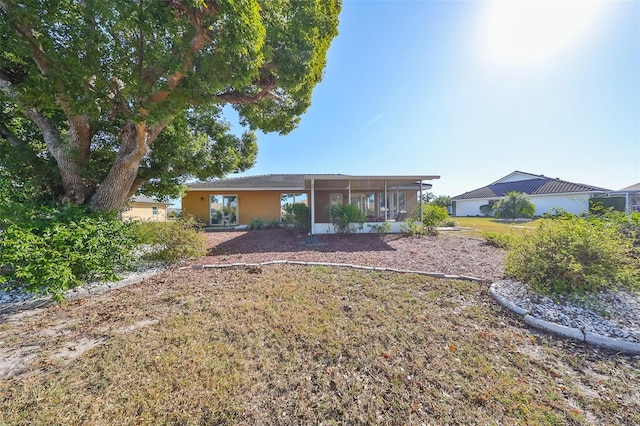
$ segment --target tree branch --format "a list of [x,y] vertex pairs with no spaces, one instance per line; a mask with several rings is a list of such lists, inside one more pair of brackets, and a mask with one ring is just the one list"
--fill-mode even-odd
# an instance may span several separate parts
[[[206,44],[211,42],[209,35],[209,30],[207,26],[203,24],[203,19],[205,15],[215,18],[220,12],[217,4],[211,2],[203,9],[199,12],[195,12],[181,2],[174,0],[169,0],[165,3],[172,9],[178,18],[182,15],[186,15],[195,30],[195,34],[189,43],[189,49],[186,53],[181,70],[168,77],[167,82],[168,90],[162,90],[152,93],[148,98],[151,103],[156,104],[163,102],[185,77],[193,65],[193,59],[194,55],[204,48]],[[147,71],[147,76],[151,71]]]
[[18,148],[22,146],[22,145],[21,141],[17,139],[13,133],[2,123],[0,123],[0,136],[6,140],[7,140],[10,145],[15,148]]

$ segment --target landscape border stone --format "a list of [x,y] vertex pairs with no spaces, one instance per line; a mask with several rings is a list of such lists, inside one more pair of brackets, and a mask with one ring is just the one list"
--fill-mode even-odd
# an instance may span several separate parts
[[592,345],[633,355],[640,355],[640,343],[632,342],[627,340],[609,337],[554,323],[544,320],[532,315],[525,309],[514,304],[497,293],[495,286],[499,283],[493,283],[490,287],[489,292],[494,300],[507,309],[522,316],[525,323],[535,328],[558,335],[587,343]]

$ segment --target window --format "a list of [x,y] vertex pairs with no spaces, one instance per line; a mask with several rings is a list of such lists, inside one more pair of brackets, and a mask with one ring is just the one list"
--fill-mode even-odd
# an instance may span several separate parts
[[152,215],[157,216],[158,214],[158,207],[156,206],[152,206]]
[[361,212],[368,218],[366,219],[372,222],[376,217],[375,193],[371,192],[369,193],[352,193],[350,203],[358,207]]
[[212,194],[210,197],[210,224],[215,225],[230,226],[238,224],[238,199],[237,195],[222,195]]
[[299,203],[299,204],[303,204],[308,206],[308,199],[306,193],[282,193],[281,196],[280,219],[282,221],[286,214],[285,210],[286,206]]
[[387,192],[389,198],[387,203],[385,200],[385,192],[379,192],[380,200],[380,214],[383,218],[386,209],[388,211],[387,215],[387,219],[395,219],[399,213],[407,213],[406,208],[406,192],[400,192],[393,190]]

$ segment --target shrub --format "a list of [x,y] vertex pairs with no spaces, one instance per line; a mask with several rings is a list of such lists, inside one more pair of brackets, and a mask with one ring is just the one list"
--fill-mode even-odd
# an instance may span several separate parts
[[0,282],[4,282],[9,288],[22,288],[28,292],[49,294],[58,301],[63,299],[65,291],[88,280],[99,279],[115,279],[117,271],[128,268],[133,264],[135,240],[131,224],[123,223],[114,215],[90,214],[84,207],[72,205],[54,206],[41,206],[40,212],[33,209],[34,216],[19,224],[5,220],[6,228],[0,235]]
[[352,233],[359,229],[363,229],[363,225],[366,219],[365,215],[360,210],[357,206],[350,204],[333,204],[330,208],[330,214],[334,227],[338,233]]
[[201,224],[192,217],[184,216],[178,220],[167,222],[144,222],[136,223],[136,231],[139,243],[155,246],[156,250],[153,250],[144,256],[145,259],[163,261],[173,263],[177,263],[183,260],[198,258],[206,254],[206,240],[202,231]]
[[266,226],[263,220],[258,218],[251,220],[248,226],[248,229],[253,230],[261,230],[265,228]]
[[374,232],[378,234],[379,235],[387,234],[391,230],[391,226],[389,222],[384,222],[380,224],[372,224],[366,225],[370,228],[370,232]]
[[496,203],[494,207],[495,215],[496,218],[512,219],[521,218],[532,218],[535,213],[535,206],[526,194],[515,191],[508,192],[505,198]]
[[286,224],[292,224],[298,233],[309,233],[311,228],[311,213],[310,208],[305,204],[301,203],[287,204],[284,209],[286,214],[282,221]]
[[422,207],[423,219],[422,223],[427,228],[426,232],[432,234],[436,233],[435,228],[442,225],[449,217],[446,208],[439,205],[422,203],[421,206],[417,206],[412,213],[410,217],[420,222],[420,207]]
[[509,233],[487,232],[483,232],[482,237],[487,245],[499,248],[508,249],[515,245],[518,236],[514,234]]
[[479,207],[480,213],[484,216],[489,216],[493,214],[493,204],[484,204],[486,205],[482,205]]
[[401,225],[401,232],[405,234],[414,236],[417,235],[425,235],[429,232],[435,234],[435,230],[429,231],[422,221],[418,218],[411,216]]
[[632,244],[631,239],[623,237],[615,226],[610,226],[606,221],[575,217],[562,220],[541,220],[537,231],[526,238],[518,239],[508,254],[505,265],[506,273],[519,280],[529,282],[536,291],[547,293],[558,293],[562,294],[592,292],[617,286],[636,288],[638,284],[638,261],[630,255]]
[[281,227],[281,223],[278,219],[274,219],[270,222],[269,227],[272,228],[277,228]]

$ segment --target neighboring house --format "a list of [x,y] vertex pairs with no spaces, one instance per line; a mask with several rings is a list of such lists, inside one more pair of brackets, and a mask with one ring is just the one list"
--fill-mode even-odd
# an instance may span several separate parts
[[494,203],[503,198],[508,192],[515,191],[529,195],[532,203],[536,206],[535,215],[539,216],[550,211],[555,208],[559,208],[575,214],[580,214],[589,211],[589,200],[596,196],[605,195],[609,190],[593,186],[570,182],[518,171],[514,172],[487,186],[470,191],[452,198],[454,216],[481,216],[480,206]]
[[168,203],[161,202],[145,196],[133,196],[128,204],[128,208],[122,212],[122,220],[157,221],[167,221],[167,213]]
[[[304,203],[310,207],[312,219],[312,234],[333,232],[329,212],[330,205],[336,203],[346,204],[350,203],[359,207],[370,223],[391,222],[392,232],[400,232],[400,224],[417,205],[418,196],[425,190],[431,189],[431,185],[422,182],[440,178],[438,176],[355,176],[331,174],[319,175],[289,174],[271,174],[264,175],[222,179],[206,182],[196,182],[187,185],[187,191],[182,200],[183,214],[194,216],[205,224],[216,227],[231,227],[249,224],[254,218],[267,222],[282,221],[285,205],[296,203]],[[362,232],[366,232],[370,229],[365,226]]]
[[640,211],[640,183],[636,183],[636,184],[623,188],[617,191],[611,191],[606,194],[607,197],[619,197],[623,199],[624,208],[620,209],[626,211],[624,212]]

